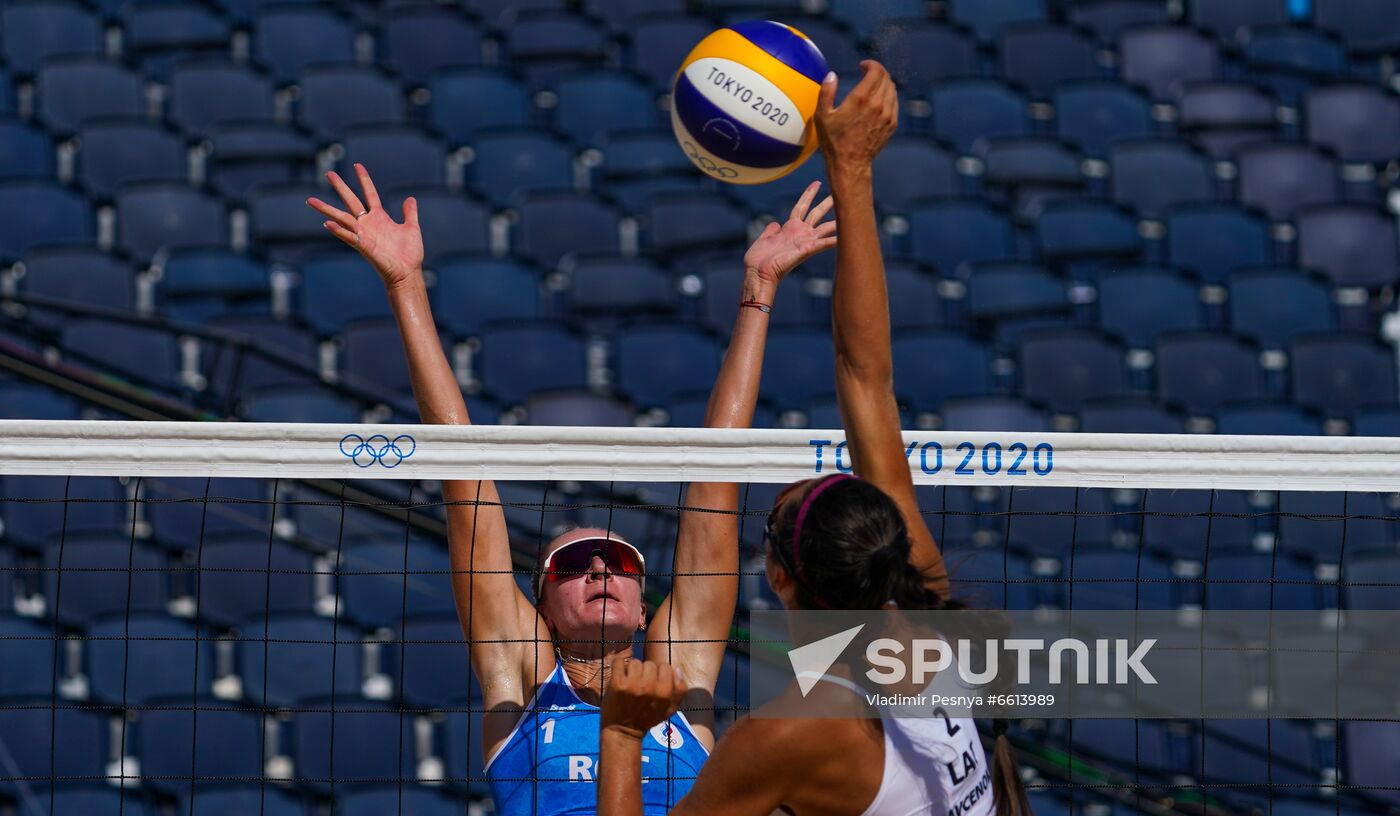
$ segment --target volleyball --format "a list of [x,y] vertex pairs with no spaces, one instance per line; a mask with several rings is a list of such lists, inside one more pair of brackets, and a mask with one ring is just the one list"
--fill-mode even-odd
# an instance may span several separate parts
[[820,50],[806,35],[791,26],[771,21],[750,21],[721,29],[707,36],[688,54],[673,83],[671,118],[676,138],[691,161],[710,177],[734,184],[759,184],[782,177],[803,164],[818,146],[811,120],[816,111],[821,83],[830,70]]

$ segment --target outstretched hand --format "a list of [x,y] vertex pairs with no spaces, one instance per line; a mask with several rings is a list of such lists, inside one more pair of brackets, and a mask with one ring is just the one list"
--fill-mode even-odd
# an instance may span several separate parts
[[650,729],[664,721],[677,711],[688,688],[678,669],[671,665],[654,661],[637,661],[626,654],[613,658],[608,689],[603,697],[601,708],[601,728],[625,733],[639,740]]
[[416,199],[411,197],[405,200],[403,206],[403,223],[398,223],[384,208],[368,171],[359,163],[354,168],[364,196],[363,202],[337,173],[331,172],[326,176],[348,210],[342,210],[315,198],[308,199],[307,204],[329,219],[322,225],[343,242],[358,252],[371,263],[387,285],[393,285],[421,272],[424,252]]
[[785,223],[771,222],[746,253],[744,259],[746,271],[759,276],[766,285],[775,286],[790,272],[805,261],[837,244],[837,223],[833,220],[821,221],[832,209],[833,199],[829,195],[813,208],[813,202],[821,187],[821,182],[812,182],[797,201]]
[[838,82],[835,72],[828,75],[821,87],[815,121],[821,148],[829,167],[836,166],[855,167],[869,165],[888,142],[898,125],[899,103],[897,88],[887,70],[877,61],[865,60],[859,64],[865,75],[838,108],[835,104]]

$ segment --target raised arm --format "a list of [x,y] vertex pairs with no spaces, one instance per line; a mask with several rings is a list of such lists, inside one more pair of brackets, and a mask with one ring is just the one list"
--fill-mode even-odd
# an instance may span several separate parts
[[890,495],[901,508],[911,537],[911,562],[925,575],[930,586],[946,597],[948,590],[947,572],[932,535],[920,513],[902,439],[898,409],[894,393],[888,301],[884,267],[876,224],[871,164],[897,127],[899,105],[896,87],[885,68],[873,60],[861,63],[865,76],[839,107],[834,107],[837,83],[834,73],[823,83],[816,124],[836,203],[837,218],[842,227],[832,305],[836,388],[843,424],[855,471]]
[[[533,638],[536,611],[514,581],[507,529],[496,489],[491,481],[449,481],[442,484],[446,502],[453,591],[460,620],[469,643],[473,666],[488,698],[519,697],[524,638]],[[432,317],[422,267],[424,253],[416,200],[408,197],[403,206],[403,223],[397,223],[383,207],[370,176],[362,165],[354,165],[364,197],[363,202],[335,172],[327,176],[348,210],[341,210],[313,197],[307,204],[327,217],[325,228],[368,260],[384,282],[406,351],[414,395],[424,424],[470,425],[467,408],[443,349]]]
[[[711,704],[697,698],[711,694],[722,662],[738,592],[739,554],[736,517],[739,486],[729,483],[697,483],[689,486],[679,525],[672,592],[661,605],[648,630],[648,658],[678,665],[697,694],[694,708],[703,710]],[[782,278],[808,258],[835,245],[836,222],[822,222],[834,203],[829,197],[813,207],[821,185],[816,181],[805,190],[785,223],[771,222],[745,255],[745,281],[734,305],[737,312],[729,347],[711,393],[704,425],[711,428],[746,428],[751,425],[758,394],[771,305]]]

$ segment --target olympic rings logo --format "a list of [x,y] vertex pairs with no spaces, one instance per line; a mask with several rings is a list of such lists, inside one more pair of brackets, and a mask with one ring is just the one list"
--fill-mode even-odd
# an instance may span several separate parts
[[711,159],[701,154],[691,141],[687,140],[682,143],[687,156],[699,167],[707,173],[723,179],[735,178],[739,175],[737,171],[730,167],[719,165]]
[[376,464],[388,469],[396,468],[416,452],[416,442],[412,436],[403,434],[391,439],[381,433],[365,438],[353,433],[345,436],[340,440],[339,447],[340,452],[360,468],[369,468]]

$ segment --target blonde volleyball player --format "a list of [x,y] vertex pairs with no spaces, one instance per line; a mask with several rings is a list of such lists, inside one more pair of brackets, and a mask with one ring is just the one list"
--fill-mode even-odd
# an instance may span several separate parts
[[[902,440],[893,388],[887,295],[873,204],[871,163],[897,127],[898,101],[895,87],[882,65],[866,61],[864,78],[837,109],[835,76],[824,82],[816,120],[842,233],[833,300],[833,328],[838,399],[856,474],[797,482],[775,500],[766,531],[768,581],[787,609],[808,609],[957,608],[948,598],[947,574],[935,542],[920,514]],[[688,794],[671,811],[676,816],[766,816],[778,811],[798,816],[948,814],[979,816],[1029,812],[1007,741],[998,735],[995,766],[990,767],[971,719],[868,719],[863,690],[847,679],[827,677],[807,697],[848,715],[825,719],[742,719],[730,728]],[[603,704],[602,773],[598,787],[600,816],[628,816],[641,812],[642,788],[637,779],[643,738],[686,694],[688,676],[652,660],[619,664]]]
[[[714,742],[713,694],[732,621],[738,590],[737,485],[691,484],[684,500],[688,511],[681,512],[671,591],[647,625],[643,595],[645,564],[641,551],[614,533],[599,529],[578,529],[554,539],[543,551],[531,601],[514,581],[506,522],[492,481],[445,482],[454,595],[486,709],[482,738],[496,811],[507,816],[593,813],[596,806],[600,699],[611,681],[611,657],[631,654],[634,632],[646,629],[646,659],[673,664],[687,679],[686,714],[675,712],[637,744],[651,780],[639,812],[661,816],[688,790]],[[328,175],[346,210],[312,199],[308,204],[328,218],[326,229],[365,256],[384,281],[406,348],[414,392],[424,423],[469,424],[467,409],[435,330],[422,270],[423,247],[415,199],[405,200],[402,224],[384,210],[368,172],[356,164],[363,200],[335,173]],[[785,224],[770,224],[744,256],[747,273],[730,344],[705,414],[707,427],[749,427],[757,398],[771,303],[783,276],[808,258],[835,245],[836,222],[824,221],[833,199],[813,205],[820,184],[807,188]]]

